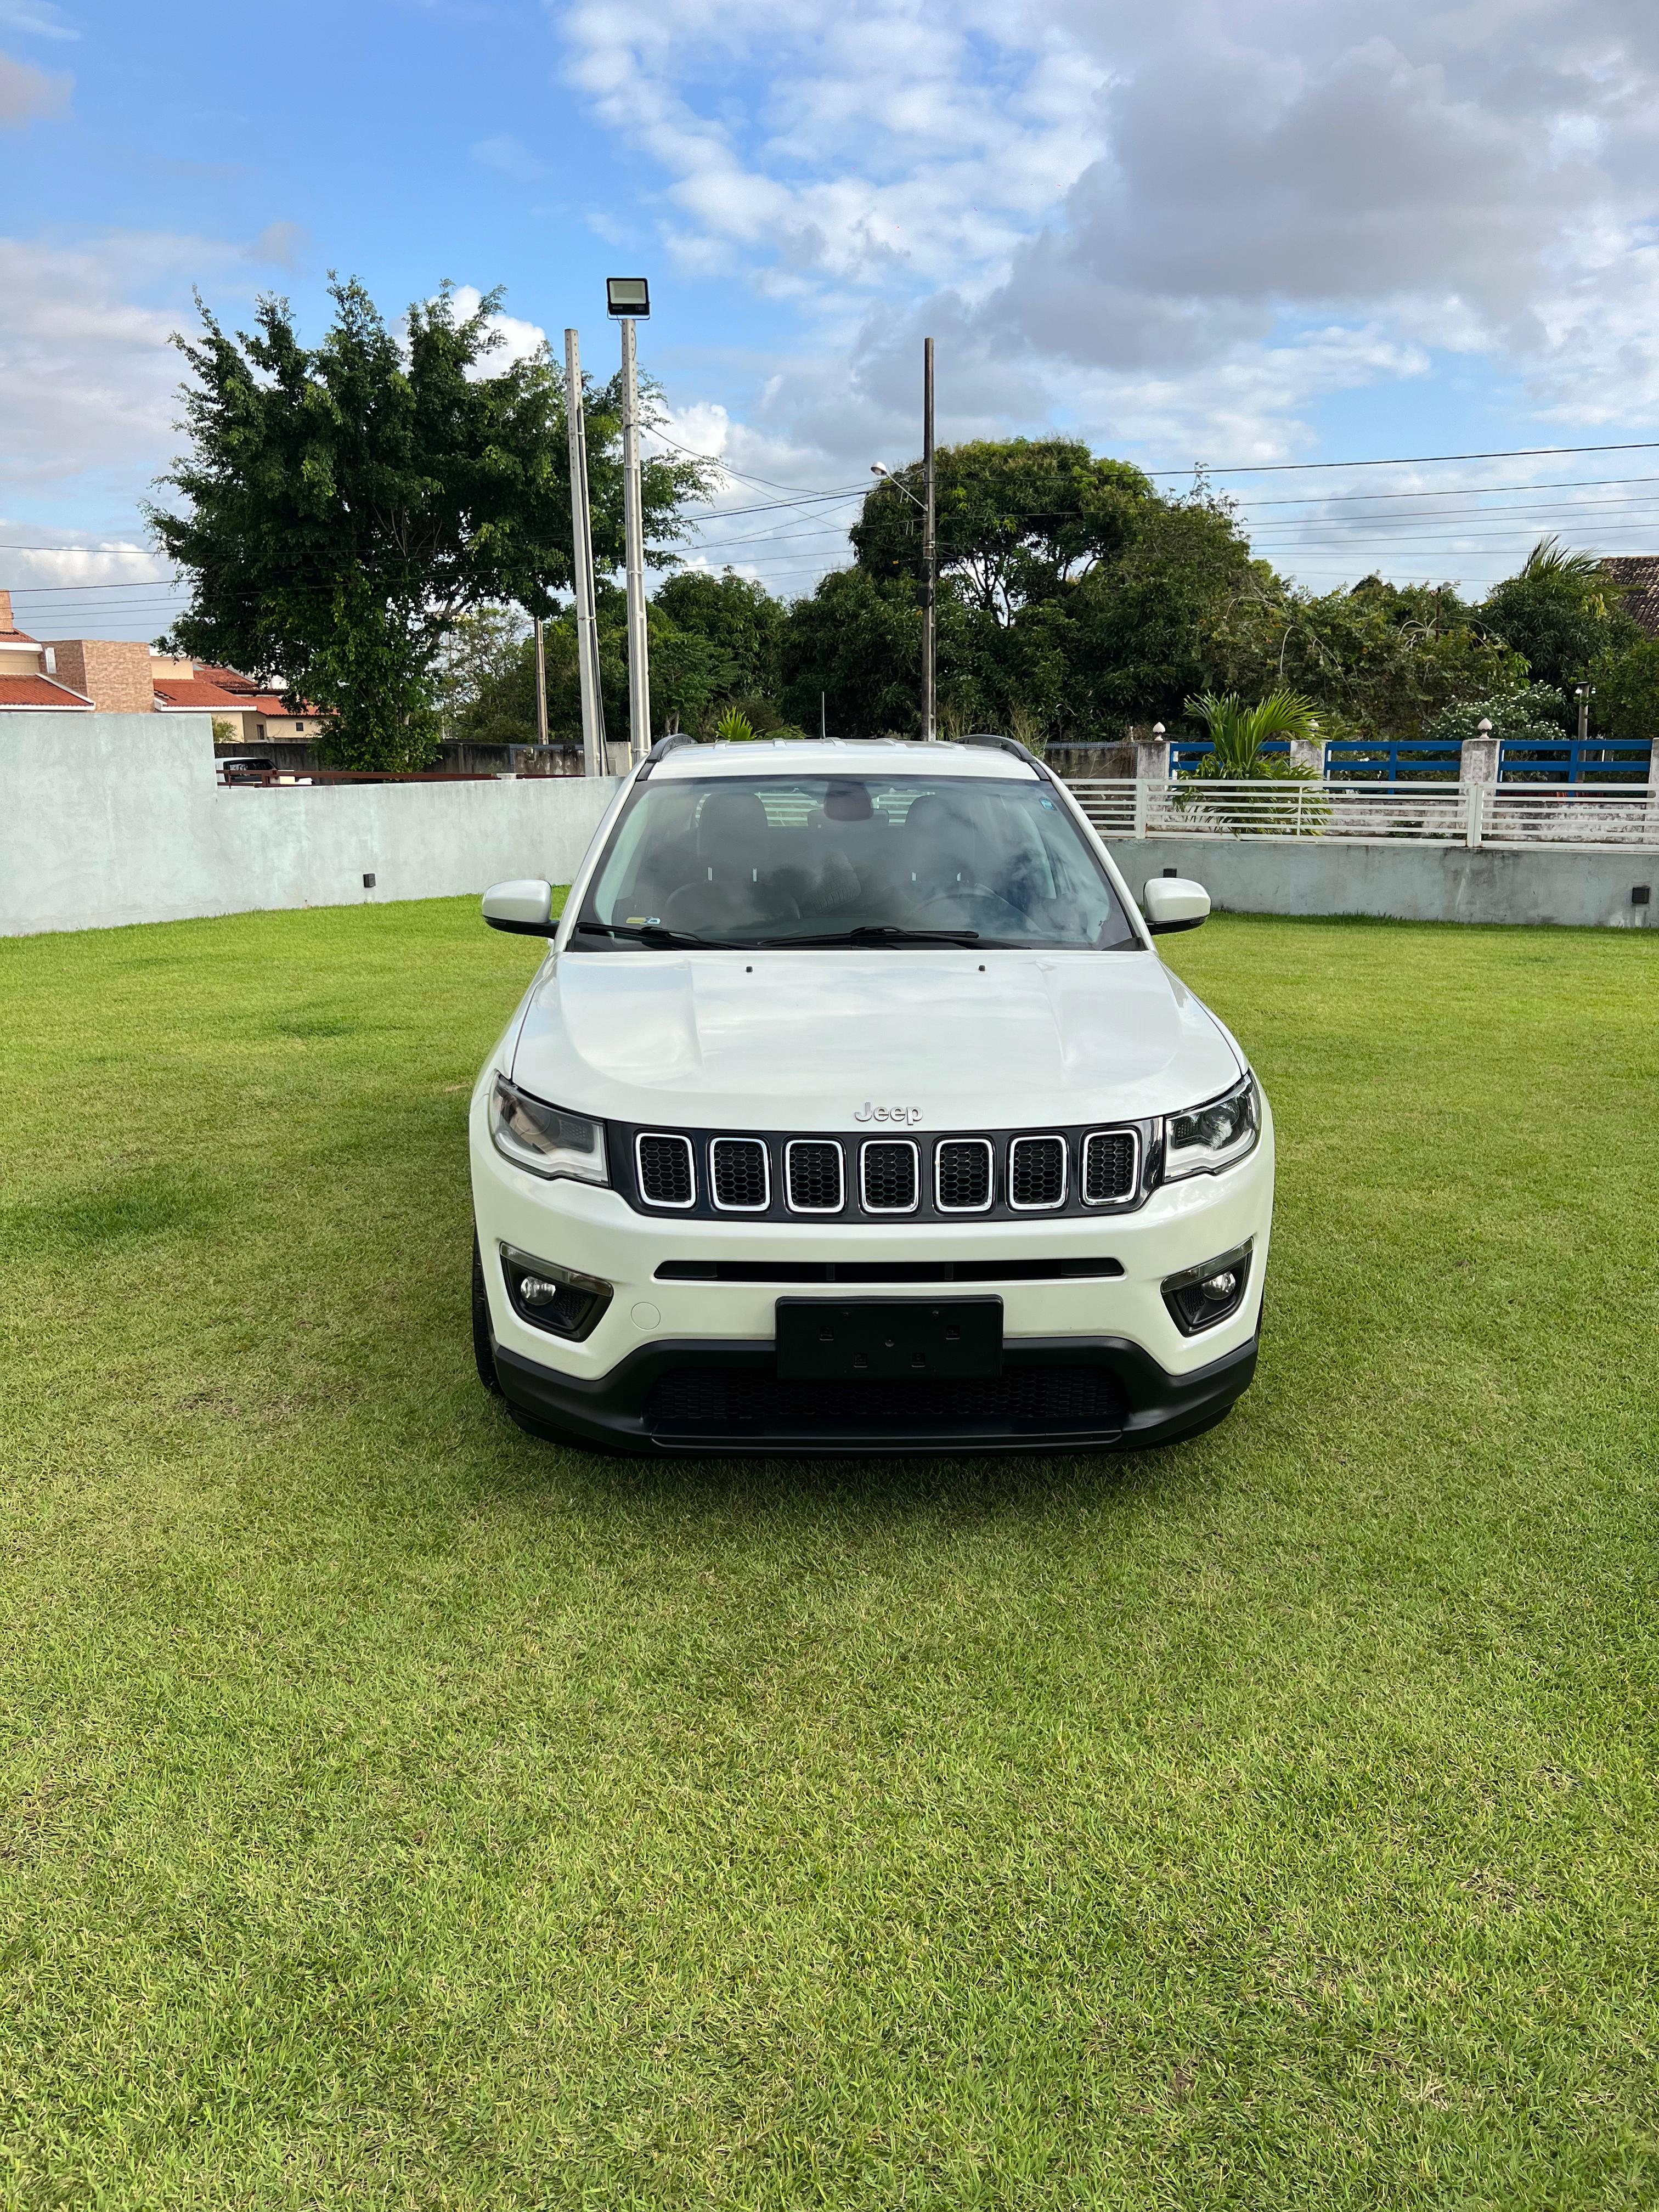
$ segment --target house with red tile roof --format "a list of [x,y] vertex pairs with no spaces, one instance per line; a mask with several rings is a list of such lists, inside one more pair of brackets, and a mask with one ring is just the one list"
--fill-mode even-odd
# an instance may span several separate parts
[[92,700],[58,678],[51,649],[15,627],[9,593],[0,590],[0,711],[35,711],[87,713],[94,711]]

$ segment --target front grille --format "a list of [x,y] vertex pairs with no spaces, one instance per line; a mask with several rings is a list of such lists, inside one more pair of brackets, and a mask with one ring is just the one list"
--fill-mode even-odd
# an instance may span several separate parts
[[870,1212],[909,1212],[916,1208],[918,1191],[918,1151],[912,1140],[868,1141],[861,1148],[862,1200],[865,1210]]
[[785,1435],[886,1432],[896,1437],[917,1431],[991,1430],[1020,1425],[1060,1431],[1116,1431],[1121,1428],[1126,1401],[1115,1375],[1103,1367],[1076,1364],[1013,1368],[997,1377],[882,1381],[846,1379],[829,1381],[782,1380],[761,1370],[684,1368],[665,1374],[654,1384],[647,1407],[647,1423],[654,1434],[732,1434],[748,1430]]
[[793,1211],[803,1212],[839,1212],[844,1202],[842,1157],[840,1145],[832,1141],[793,1140],[787,1146],[787,1167],[789,1205]]
[[1009,1194],[1011,1205],[1017,1210],[1041,1210],[1056,1208],[1064,1201],[1066,1176],[1066,1146],[1063,1136],[1054,1135],[1015,1137],[1010,1146]]
[[941,1212],[975,1212],[987,1210],[992,1203],[994,1154],[990,1140],[981,1138],[943,1139],[937,1147],[935,1158],[935,1201]]
[[653,1205],[687,1209],[695,1203],[696,1189],[692,1148],[689,1138],[680,1134],[641,1133],[635,1141],[640,1188],[643,1197]]
[[1135,1133],[1128,1129],[1092,1132],[1085,1139],[1083,1158],[1083,1194],[1086,1203],[1096,1204],[1127,1199],[1135,1194],[1138,1142]]
[[770,1198],[769,1165],[766,1145],[757,1138],[721,1138],[714,1139],[710,1146],[710,1176],[715,1206],[722,1210],[757,1212],[766,1210]]

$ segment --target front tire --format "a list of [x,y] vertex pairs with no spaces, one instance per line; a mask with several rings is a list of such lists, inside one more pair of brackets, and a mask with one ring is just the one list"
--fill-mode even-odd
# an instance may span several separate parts
[[475,1230],[472,1249],[471,1298],[472,1337],[476,1366],[479,1380],[489,1391],[496,1395],[502,1395],[495,1363],[489,1306],[480,1247]]

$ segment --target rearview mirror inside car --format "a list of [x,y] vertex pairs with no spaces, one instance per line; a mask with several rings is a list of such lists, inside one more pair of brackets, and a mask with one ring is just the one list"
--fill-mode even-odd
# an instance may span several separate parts
[[1209,893],[1197,882],[1175,877],[1151,878],[1145,885],[1142,904],[1148,927],[1154,935],[1192,929],[1200,926],[1210,912]]
[[549,882],[540,879],[515,879],[495,884],[487,890],[482,898],[483,917],[490,927],[510,933],[549,937],[556,933],[558,925],[551,912],[552,890]]

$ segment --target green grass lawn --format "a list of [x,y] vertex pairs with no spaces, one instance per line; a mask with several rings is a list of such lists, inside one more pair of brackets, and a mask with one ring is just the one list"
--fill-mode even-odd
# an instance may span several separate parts
[[467,1331],[466,1091],[538,952],[453,902],[280,915],[0,943],[0,2203],[7,2207],[901,2208],[1651,2207],[1659,2197],[1659,1854],[1655,1822],[1656,1219],[1659,1186],[1659,939],[1221,918],[1170,956],[1248,1043],[1276,1105],[1281,1177],[1268,1341],[1257,1386],[1221,1429],[1158,1455],[1029,1462],[684,1464],[586,1459],[527,1440],[474,1382]]

